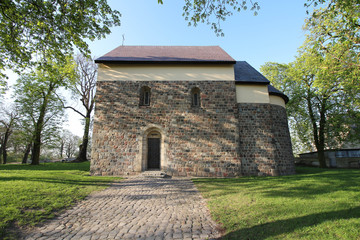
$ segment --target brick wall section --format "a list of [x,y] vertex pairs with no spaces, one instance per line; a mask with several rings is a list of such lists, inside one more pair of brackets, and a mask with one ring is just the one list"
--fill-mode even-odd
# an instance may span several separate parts
[[286,114],[286,110],[280,106],[268,104],[246,103],[238,103],[239,135],[239,154],[242,164],[242,175],[269,175],[273,176],[280,175],[294,174],[294,163]]
[[[93,138],[91,173],[95,175],[118,175],[135,174],[142,170],[138,160],[142,161],[142,147],[141,140],[148,127],[155,125],[159,127],[166,142],[165,156],[168,165],[162,165],[162,170],[173,176],[231,177],[241,175],[241,166],[238,155],[237,113],[235,84],[231,81],[201,81],[197,82],[173,81],[150,81],[116,82],[97,82],[97,98]],[[151,88],[151,106],[139,106],[139,91],[142,86],[147,86]],[[201,108],[191,107],[191,90],[195,86],[201,90]]]

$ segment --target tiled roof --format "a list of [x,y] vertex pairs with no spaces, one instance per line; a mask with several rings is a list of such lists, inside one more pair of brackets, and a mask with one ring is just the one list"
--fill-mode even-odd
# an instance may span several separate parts
[[238,84],[246,83],[247,84],[263,84],[268,86],[268,91],[270,95],[274,95],[282,97],[286,104],[289,100],[289,98],[283,93],[274,87],[270,85],[270,81],[250,65],[245,61],[237,61],[235,65],[234,64],[235,82]]
[[234,64],[235,60],[229,55],[219,46],[120,46],[94,61],[97,63],[149,63],[153,62],[158,63],[164,63],[168,62],[173,63],[224,63]]
[[236,83],[244,83],[263,84],[268,84],[271,82],[260,73],[245,61],[237,61],[235,65],[234,66],[235,79]]
[[289,98],[282,92],[271,85],[268,85],[268,91],[270,95],[272,95],[279,96],[283,98],[286,104],[289,100]]

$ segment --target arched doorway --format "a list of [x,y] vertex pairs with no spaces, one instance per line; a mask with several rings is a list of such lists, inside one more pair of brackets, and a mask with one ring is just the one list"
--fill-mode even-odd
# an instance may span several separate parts
[[160,169],[161,147],[161,134],[157,131],[151,131],[147,136],[147,169],[150,170],[156,169]]

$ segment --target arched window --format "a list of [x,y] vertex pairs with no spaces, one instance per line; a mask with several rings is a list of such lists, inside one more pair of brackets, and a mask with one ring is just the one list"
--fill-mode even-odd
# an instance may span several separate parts
[[200,99],[200,89],[196,87],[194,87],[193,89],[192,87],[191,94],[191,106],[194,107],[200,107],[201,104]]
[[140,90],[140,104],[138,105],[143,106],[149,106],[150,104],[150,97],[151,95],[150,88],[146,86],[143,86]]

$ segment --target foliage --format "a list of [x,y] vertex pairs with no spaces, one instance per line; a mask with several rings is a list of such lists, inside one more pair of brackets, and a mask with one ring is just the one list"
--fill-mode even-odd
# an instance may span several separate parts
[[0,214],[0,238],[3,238],[8,231],[9,227],[14,227],[16,224],[20,226],[32,226],[49,218],[54,217],[54,212],[64,208],[70,207],[93,191],[106,188],[110,182],[117,178],[107,177],[93,177],[89,176],[89,162],[83,163],[49,163],[36,166],[30,165],[4,165],[0,166],[1,173],[0,176],[0,193],[1,197]]
[[[262,72],[291,98],[288,107],[289,121],[291,125],[291,132],[296,134],[292,138],[295,142],[295,150],[309,150],[314,147],[318,152],[320,166],[325,167],[324,148],[341,148],[345,142],[360,142],[359,136],[360,108],[360,86],[359,44],[351,37],[359,34],[358,29],[351,33],[344,26],[353,25],[351,18],[347,16],[348,12],[343,13],[339,12],[345,6],[353,6],[354,1],[347,1],[348,5],[330,1],[328,8],[316,10],[306,25],[308,31],[306,40],[294,62],[286,64],[269,63],[262,67]],[[336,36],[332,34],[335,25],[337,30]],[[312,139],[311,144],[307,139]],[[301,147],[297,148],[300,142]]]
[[353,72],[343,71],[339,71],[341,63],[335,59],[320,53],[306,45],[300,51],[299,55],[294,62],[287,64],[268,63],[261,68],[262,73],[286,94],[289,96],[290,100],[287,106],[289,120],[294,148],[297,152],[314,150],[314,146],[319,153],[326,148],[341,148],[344,142],[355,141],[359,141],[359,129],[358,125],[360,117],[359,100],[360,91],[358,90],[359,80],[351,78]]
[[[40,63],[40,67],[36,70],[27,74],[22,75],[19,79],[15,87],[15,93],[17,97],[16,101],[22,109],[24,120],[24,125],[28,124],[29,129],[32,134],[32,141],[33,145],[32,152],[32,164],[38,164],[40,155],[40,146],[45,141],[44,137],[55,138],[54,134],[49,134],[49,131],[56,131],[62,119],[63,114],[60,114],[63,110],[59,94],[56,93],[60,88],[69,86],[77,76],[74,70],[74,63],[70,57],[64,62],[56,62],[44,59],[44,61]],[[44,127],[48,130],[47,134],[43,134]]]
[[328,1],[321,0],[320,2],[321,6],[325,4],[325,8],[315,9],[310,18],[306,20],[305,29],[311,32],[307,39],[312,42],[311,43],[318,51],[322,51],[326,54],[329,55],[342,63],[341,68],[344,69],[349,69],[359,73],[360,65],[360,2],[356,0],[338,1],[334,0]]
[[63,60],[67,54],[73,52],[74,47],[78,49],[83,53],[89,55],[90,51],[85,40],[89,39],[92,40],[104,38],[110,31],[111,26],[120,26],[120,12],[111,9],[106,0],[5,0],[0,2],[0,42],[1,46],[0,57],[0,72],[4,77],[3,70],[7,68],[17,71],[27,67],[36,59],[37,54],[44,52],[52,52],[52,56],[59,61]]
[[78,152],[80,143],[80,139],[79,137],[75,135],[70,132],[69,132],[66,134],[64,148],[66,157],[69,158],[73,157]]
[[[183,7],[183,15],[189,26],[196,26],[200,23],[205,23],[211,26],[217,36],[224,36],[221,26],[221,22],[225,21],[227,17],[231,16],[235,12],[239,12],[242,10],[247,10],[249,5],[251,11],[254,11],[254,15],[257,15],[260,9],[260,5],[256,2],[244,0],[243,1],[231,0],[222,1],[210,0],[211,1],[203,0],[197,1],[185,0],[185,3]],[[163,4],[163,0],[158,0],[158,3]]]
[[7,162],[7,153],[8,143],[10,139],[10,138],[17,126],[19,117],[19,113],[18,109],[15,108],[15,106],[6,106],[4,104],[0,110],[0,163],[6,164]]
[[201,193],[207,200],[213,218],[225,228],[225,235],[222,239],[357,239],[360,234],[360,187],[358,183],[360,179],[360,170],[338,169],[324,170],[317,168],[297,168],[298,175],[275,177],[245,177],[234,179],[192,179]]

